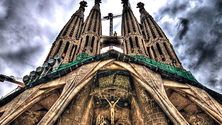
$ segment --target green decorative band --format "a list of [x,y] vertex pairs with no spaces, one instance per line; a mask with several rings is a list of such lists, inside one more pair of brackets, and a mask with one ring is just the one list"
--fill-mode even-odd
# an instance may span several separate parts
[[92,58],[96,56],[90,56],[89,54],[82,52],[84,53],[82,53],[78,55],[77,56],[74,62],[64,64],[60,65],[60,67],[56,70],[55,70],[52,72],[50,73],[52,73],[62,70],[66,68],[77,64],[83,62]]
[[[177,75],[185,78],[195,82],[201,85],[195,78],[191,73],[190,71],[187,71],[183,69],[179,68],[176,67],[169,64],[162,63],[146,57],[147,56],[135,55],[127,55],[138,60],[139,61],[143,62],[154,67],[156,67],[160,69],[168,72],[173,74],[177,74]],[[78,55],[77,54],[76,60],[73,62],[65,64],[63,64],[59,67],[60,68],[54,71],[50,73],[52,73],[62,70],[66,68],[77,64],[85,61],[95,57],[99,55],[94,56],[90,56],[90,55],[86,53],[82,53]]]
[[169,64],[162,63],[146,57],[145,56],[135,55],[129,55],[129,56],[134,58],[140,61],[153,66],[163,70],[169,72],[173,74],[178,74],[176,75],[181,76],[185,78],[195,82],[201,85],[195,78],[191,73],[190,71],[187,71],[183,69],[173,66]]

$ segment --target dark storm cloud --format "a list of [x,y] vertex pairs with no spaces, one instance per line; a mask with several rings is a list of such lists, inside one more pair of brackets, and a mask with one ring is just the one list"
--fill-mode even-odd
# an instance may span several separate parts
[[[45,52],[46,48],[45,49],[45,44],[49,45],[53,42],[57,35],[58,35],[59,31],[53,31],[51,27],[47,25],[42,25],[40,20],[42,19],[46,20],[50,22],[55,22],[55,12],[62,8],[64,11],[74,12],[74,7],[78,6],[78,1],[73,0],[67,1],[53,0],[2,0],[0,3],[0,65],[0,74],[12,75],[20,77],[23,77],[25,71],[30,70],[35,70],[36,66],[36,62],[39,61],[39,58],[42,57]],[[3,85],[12,86],[8,84],[1,84],[0,88],[5,88]],[[3,92],[2,89],[0,91],[0,97]],[[63,17],[65,15],[68,13],[64,13]]]
[[179,28],[182,28],[179,34],[179,39],[182,40],[183,36],[186,35],[187,32],[189,28],[188,24],[189,26],[189,20],[183,18],[182,17],[179,25]]
[[[190,70],[194,75],[199,76],[198,78],[201,83],[210,87],[217,87],[222,85],[221,80],[222,82],[222,76],[219,74],[222,70],[222,51],[221,53],[222,45],[222,1],[218,0],[210,1],[212,0],[186,0],[184,1],[170,0],[166,6],[161,7],[155,17],[159,22],[166,16],[167,16],[171,19],[178,21],[176,25],[171,22],[166,21],[160,24],[164,31],[169,33],[171,38],[171,42],[174,46],[174,48],[178,54],[177,54],[186,70]],[[174,26],[174,27],[167,26],[169,25]],[[221,89],[217,91],[222,91]]]

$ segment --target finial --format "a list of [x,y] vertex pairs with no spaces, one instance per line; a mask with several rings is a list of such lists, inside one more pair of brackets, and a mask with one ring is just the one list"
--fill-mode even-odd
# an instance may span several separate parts
[[87,2],[83,0],[83,1],[80,2],[79,5],[80,3],[80,8],[82,8],[85,12],[85,7],[87,7]]
[[128,5],[128,0],[122,0],[122,4],[127,5]]
[[95,0],[95,4],[100,4],[101,2],[101,0]]
[[137,9],[138,7],[140,12],[143,8],[144,10],[144,3],[140,2],[138,3],[137,4]]

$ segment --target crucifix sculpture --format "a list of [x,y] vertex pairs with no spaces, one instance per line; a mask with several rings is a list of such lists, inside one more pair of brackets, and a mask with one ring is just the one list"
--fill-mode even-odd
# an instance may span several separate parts
[[110,102],[107,98],[105,98],[107,102],[108,102],[110,106],[111,116],[111,125],[114,125],[114,112],[115,106],[119,100],[121,98],[117,98],[119,99],[115,102],[113,101]]
[[103,17],[102,21],[103,20],[110,20],[110,36],[113,36],[113,18],[116,18],[121,16],[123,15],[115,15],[115,17],[112,13],[108,13],[108,16]]

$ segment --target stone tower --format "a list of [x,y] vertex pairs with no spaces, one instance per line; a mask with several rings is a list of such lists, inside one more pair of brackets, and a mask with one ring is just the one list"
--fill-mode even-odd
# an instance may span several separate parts
[[[122,0],[123,7],[122,16],[122,36],[104,36],[102,35],[100,5],[102,0],[95,0],[94,5],[85,21],[84,20],[84,12],[87,5],[87,1],[81,1],[79,9],[76,11],[55,40],[47,57],[43,65],[22,78],[26,86],[0,100],[0,124],[4,125],[8,124],[13,125],[21,124],[22,125],[87,125],[169,125],[173,124],[178,125],[217,125],[222,124],[222,95],[211,90],[199,83],[191,73],[183,68],[171,44],[164,33],[149,13],[144,8],[144,3],[137,3],[141,15],[140,24],[136,19],[130,6],[128,0]],[[101,49],[111,45],[109,52],[101,53]],[[124,52],[119,52],[112,49],[113,46],[121,48]]]

